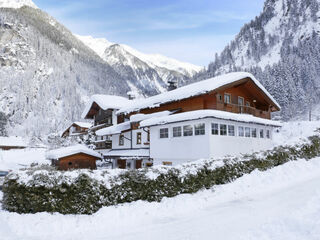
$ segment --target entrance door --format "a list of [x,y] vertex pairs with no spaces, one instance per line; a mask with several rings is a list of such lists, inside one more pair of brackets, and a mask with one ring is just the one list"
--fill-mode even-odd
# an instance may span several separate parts
[[136,160],[136,169],[138,169],[142,168],[142,160]]
[[122,169],[126,169],[126,160],[120,159],[118,159],[117,162],[118,168]]

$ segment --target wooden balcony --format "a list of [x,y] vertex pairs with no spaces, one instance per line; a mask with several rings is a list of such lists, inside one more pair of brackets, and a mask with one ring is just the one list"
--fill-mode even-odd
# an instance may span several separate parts
[[217,106],[217,110],[220,110],[234,113],[243,114],[249,114],[254,116],[257,117],[268,119],[271,117],[270,112],[261,110],[253,107],[245,106],[241,106],[237,104],[225,103],[219,103],[218,101]]

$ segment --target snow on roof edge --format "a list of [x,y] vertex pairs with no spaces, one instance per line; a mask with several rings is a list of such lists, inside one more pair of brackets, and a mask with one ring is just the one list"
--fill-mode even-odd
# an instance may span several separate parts
[[195,111],[185,112],[163,117],[155,118],[148,119],[140,122],[140,127],[147,127],[159,125],[163,125],[183,121],[188,121],[207,118],[214,118],[234,121],[250,123],[254,123],[273,126],[280,127],[283,125],[279,122],[275,121],[256,117],[246,114],[239,114],[222,111],[216,110],[197,110]]
[[70,156],[79,153],[83,153],[89,155],[94,156],[98,158],[101,158],[101,155],[93,150],[88,148],[87,147],[83,145],[78,144],[76,145],[71,146],[67,147],[64,147],[46,152],[46,158],[49,159],[58,159],[64,157]]

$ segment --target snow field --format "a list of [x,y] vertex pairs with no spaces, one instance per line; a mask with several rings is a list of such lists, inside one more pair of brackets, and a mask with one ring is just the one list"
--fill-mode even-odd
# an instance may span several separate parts
[[30,240],[43,239],[123,239],[206,239],[210,238],[223,239],[319,239],[320,229],[320,190],[317,190],[320,179],[320,158],[316,158],[309,161],[302,160],[291,162],[264,172],[256,171],[249,175],[244,176],[229,184],[223,185],[191,195],[187,194],[164,200],[159,203],[137,202],[110,207],[105,207],[92,216],[51,214],[43,213],[22,215],[0,211],[0,235],[9,240],[22,239]]

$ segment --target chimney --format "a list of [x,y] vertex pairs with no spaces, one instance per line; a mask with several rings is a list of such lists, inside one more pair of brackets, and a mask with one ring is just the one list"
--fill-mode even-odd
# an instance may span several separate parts
[[136,97],[135,93],[132,91],[128,91],[130,92],[127,92],[128,99],[130,100],[134,100]]
[[177,89],[178,85],[178,84],[177,80],[169,80],[168,83],[168,91],[171,91]]

